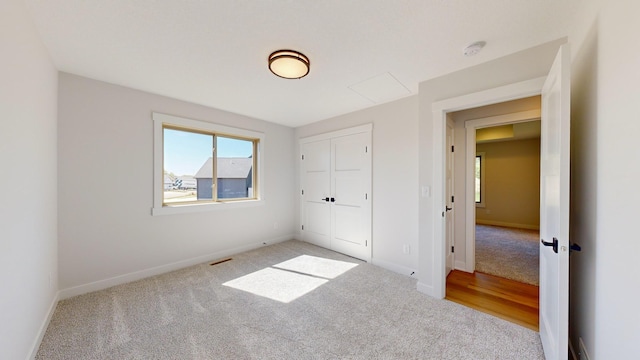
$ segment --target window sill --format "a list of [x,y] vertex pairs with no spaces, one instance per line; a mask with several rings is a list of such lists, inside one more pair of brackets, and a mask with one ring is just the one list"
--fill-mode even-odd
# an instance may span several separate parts
[[152,208],[151,213],[154,216],[180,214],[204,212],[222,210],[260,206],[264,205],[264,200],[260,199],[255,200],[247,200],[224,202],[197,204],[174,205]]

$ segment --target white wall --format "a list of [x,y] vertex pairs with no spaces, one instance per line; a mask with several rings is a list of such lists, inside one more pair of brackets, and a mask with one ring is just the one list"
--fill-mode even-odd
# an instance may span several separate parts
[[[61,298],[209,260],[272,242],[292,239],[294,232],[294,197],[295,187],[293,129],[254,119],[61,72],[59,91],[59,258]],[[263,146],[263,185],[264,204],[260,206],[175,215],[152,216],[153,184],[153,136],[151,115],[153,111],[261,132],[265,134]]]
[[[640,358],[640,313],[637,309],[637,300],[640,295],[640,243],[636,224],[640,199],[640,146],[636,138],[640,132],[640,70],[640,48],[634,46],[640,27],[635,15],[640,13],[640,3],[632,0],[607,1],[592,0],[583,2],[573,18],[568,41],[572,48],[572,128],[571,241],[581,244],[582,252],[571,256],[570,326],[571,342],[578,352],[582,341],[591,359],[623,359]],[[552,43],[552,47],[532,49],[422,83],[420,87],[420,185],[433,182],[433,163],[430,144],[432,132],[431,104],[436,101],[545,75],[558,46]],[[437,210],[432,208],[431,199],[420,199],[420,281],[428,285],[433,281],[433,237],[431,233]]]
[[57,111],[57,73],[35,29],[22,1],[11,0],[0,2],[0,171],[0,182],[3,194],[0,203],[0,359],[24,359],[30,356],[38,343],[56,300],[57,286],[57,218],[56,214],[57,198],[57,142],[56,133]]
[[[418,96],[412,96],[406,98],[301,127],[295,129],[296,155],[298,151],[298,142],[301,138],[368,123],[373,123],[372,160],[373,173],[372,184],[373,188],[372,209],[372,263],[406,275],[416,271],[418,249],[417,236],[418,210],[417,205],[418,197],[417,176],[418,172],[417,147]],[[298,229],[301,227],[299,205],[296,209]],[[403,254],[403,244],[409,245],[411,250],[409,254]],[[300,163],[296,162],[296,171]],[[299,194],[296,204],[299,204]]]
[[[540,77],[546,75],[556,54],[559,47],[565,40],[562,39],[548,43],[453,73],[420,83],[419,92],[419,185],[432,187],[434,182],[433,131],[432,104],[438,101]],[[434,289],[435,259],[434,247],[436,242],[442,239],[434,239],[433,228],[437,221],[442,221],[440,214],[444,207],[433,208],[433,197],[421,197],[419,203],[419,285],[422,290]]]
[[634,0],[605,1],[593,0],[584,4],[576,15],[577,21],[570,39],[573,46],[572,83],[572,169],[571,240],[582,245],[582,252],[571,256],[571,340],[575,347],[582,340],[591,359],[640,359],[640,312],[637,305],[640,294],[640,243],[638,235],[638,205],[640,201],[640,146],[637,139],[640,132],[640,70],[640,48],[635,46],[640,28],[637,16],[640,11],[640,3]]

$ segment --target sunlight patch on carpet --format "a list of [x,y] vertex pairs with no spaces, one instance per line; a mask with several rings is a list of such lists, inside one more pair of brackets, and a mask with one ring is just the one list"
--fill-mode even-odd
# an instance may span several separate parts
[[284,303],[288,303],[310,292],[331,280],[350,270],[359,264],[305,255],[297,257],[224,283],[223,285]]
[[293,271],[327,279],[333,279],[353,268],[359,264],[312,256],[306,255],[302,255],[297,257],[275,265],[272,267],[276,268]]
[[303,275],[288,271],[271,268],[266,268],[258,271],[230,281],[223,284],[223,285],[281,302],[288,303],[313,290],[327,282],[329,280]]

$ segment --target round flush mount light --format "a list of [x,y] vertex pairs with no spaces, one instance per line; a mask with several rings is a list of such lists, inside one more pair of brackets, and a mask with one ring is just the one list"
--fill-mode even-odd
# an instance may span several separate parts
[[463,51],[464,55],[467,56],[472,56],[478,54],[486,44],[486,42],[484,41],[477,41],[467,46]]
[[288,79],[298,79],[308,75],[310,68],[310,61],[305,55],[299,52],[291,50],[278,50],[269,55],[268,62],[270,71],[277,76]]

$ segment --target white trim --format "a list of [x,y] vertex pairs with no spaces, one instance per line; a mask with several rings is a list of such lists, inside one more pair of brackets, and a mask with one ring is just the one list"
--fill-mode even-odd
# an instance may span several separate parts
[[26,360],[35,359],[40,346],[54,313],[57,306],[59,299],[60,293],[58,290],[55,294],[50,305],[45,318],[38,331],[37,337],[34,340],[31,350],[28,355]]
[[190,204],[166,206],[158,208],[155,207],[151,209],[151,213],[153,216],[179,214],[203,212],[211,211],[253,207],[266,205],[264,200],[238,200],[240,201],[219,202],[195,204]]
[[[465,129],[477,129],[502,125],[513,124],[537,120],[540,120],[541,116],[541,109],[535,109],[526,111],[518,112],[495,116],[469,120],[465,122]],[[475,140],[475,133],[474,138]]]
[[422,282],[418,282],[417,285],[417,290],[422,293],[423,293],[432,297],[439,298],[444,298],[444,296],[440,297],[439,296],[439,294],[436,294],[434,287],[430,285],[428,285]]
[[[151,216],[162,215],[179,214],[238,208],[263,205],[264,193],[264,171],[262,158],[265,134],[261,132],[227,126],[199,120],[195,120],[171,115],[152,112],[153,130],[153,205],[151,211]],[[164,124],[227,135],[258,139],[257,162],[257,174],[258,198],[249,200],[194,204],[163,206],[164,177],[163,172],[163,128]]]
[[474,199],[475,207],[485,208],[486,188],[486,184],[485,180],[486,176],[486,161],[485,163],[486,153],[484,152],[476,152],[474,157],[471,162],[473,165],[473,169],[472,174],[475,175],[475,158],[480,157],[480,202],[475,202],[475,190],[476,192],[475,183],[475,177],[474,175],[473,187]]
[[373,128],[373,124],[371,123],[362,125],[348,128],[330,132],[320,134],[306,137],[299,139],[299,143],[302,144],[329,139],[361,133],[368,132],[372,132]]
[[533,96],[540,95],[546,76],[537,78],[486,90],[439,101],[432,104],[432,110],[440,109],[447,112],[451,112],[489,105],[528,97]]
[[[444,142],[445,136],[444,131],[447,118],[447,113],[460,110],[478,107],[527,97],[539,95],[546,77],[538,78],[487,90],[439,101],[432,104],[432,117],[433,135],[432,139],[433,151],[433,179],[432,204],[434,216],[439,217],[441,212],[444,208],[445,201],[444,176],[445,155]],[[444,224],[442,217],[439,221],[434,221],[432,236],[434,247],[434,251],[431,259],[434,267],[433,278],[432,296],[439,298],[444,298],[446,290],[445,265],[446,254],[445,250],[446,240],[444,236]],[[424,290],[428,288],[423,286]]]
[[177,125],[192,129],[199,130],[209,131],[227,135],[232,135],[250,138],[258,138],[262,139],[264,133],[256,131],[227,126],[210,122],[171,115],[153,112],[152,117],[155,123]]
[[[532,110],[470,120],[465,122],[466,136],[466,154],[467,164],[465,178],[465,187],[467,195],[465,199],[466,224],[465,225],[465,254],[466,268],[470,272],[475,271],[475,236],[476,208],[479,205],[475,203],[475,178],[474,174],[475,168],[474,160],[477,153],[476,148],[476,130],[481,128],[518,123],[536,120],[540,120],[541,116],[541,109]],[[493,225],[513,227],[504,223],[500,224],[496,223],[488,225]],[[484,208],[484,197],[481,202]],[[484,178],[481,183],[485,184]],[[482,175],[484,177],[484,171]]]
[[578,360],[578,357],[576,353],[572,344],[571,339],[569,339],[568,343],[569,347],[569,351],[570,359],[574,360]]
[[417,277],[417,270],[412,268],[407,267],[375,258],[371,258],[371,264],[381,267],[399,274],[408,276],[413,277]]
[[581,357],[580,359],[589,360],[591,359],[589,355],[585,345],[581,336],[579,339],[579,353]]
[[255,242],[250,244],[205,255],[195,257],[171,263],[134,272],[69,288],[60,291],[59,296],[61,300],[75,296],[105,289],[114,286],[127,283],[145,278],[204,263],[214,260],[233,255],[265,246],[293,239],[294,235],[288,235],[268,240]]
[[455,269],[467,272],[473,272],[473,270],[469,271],[466,268],[466,263],[463,261],[456,261],[455,264]]

